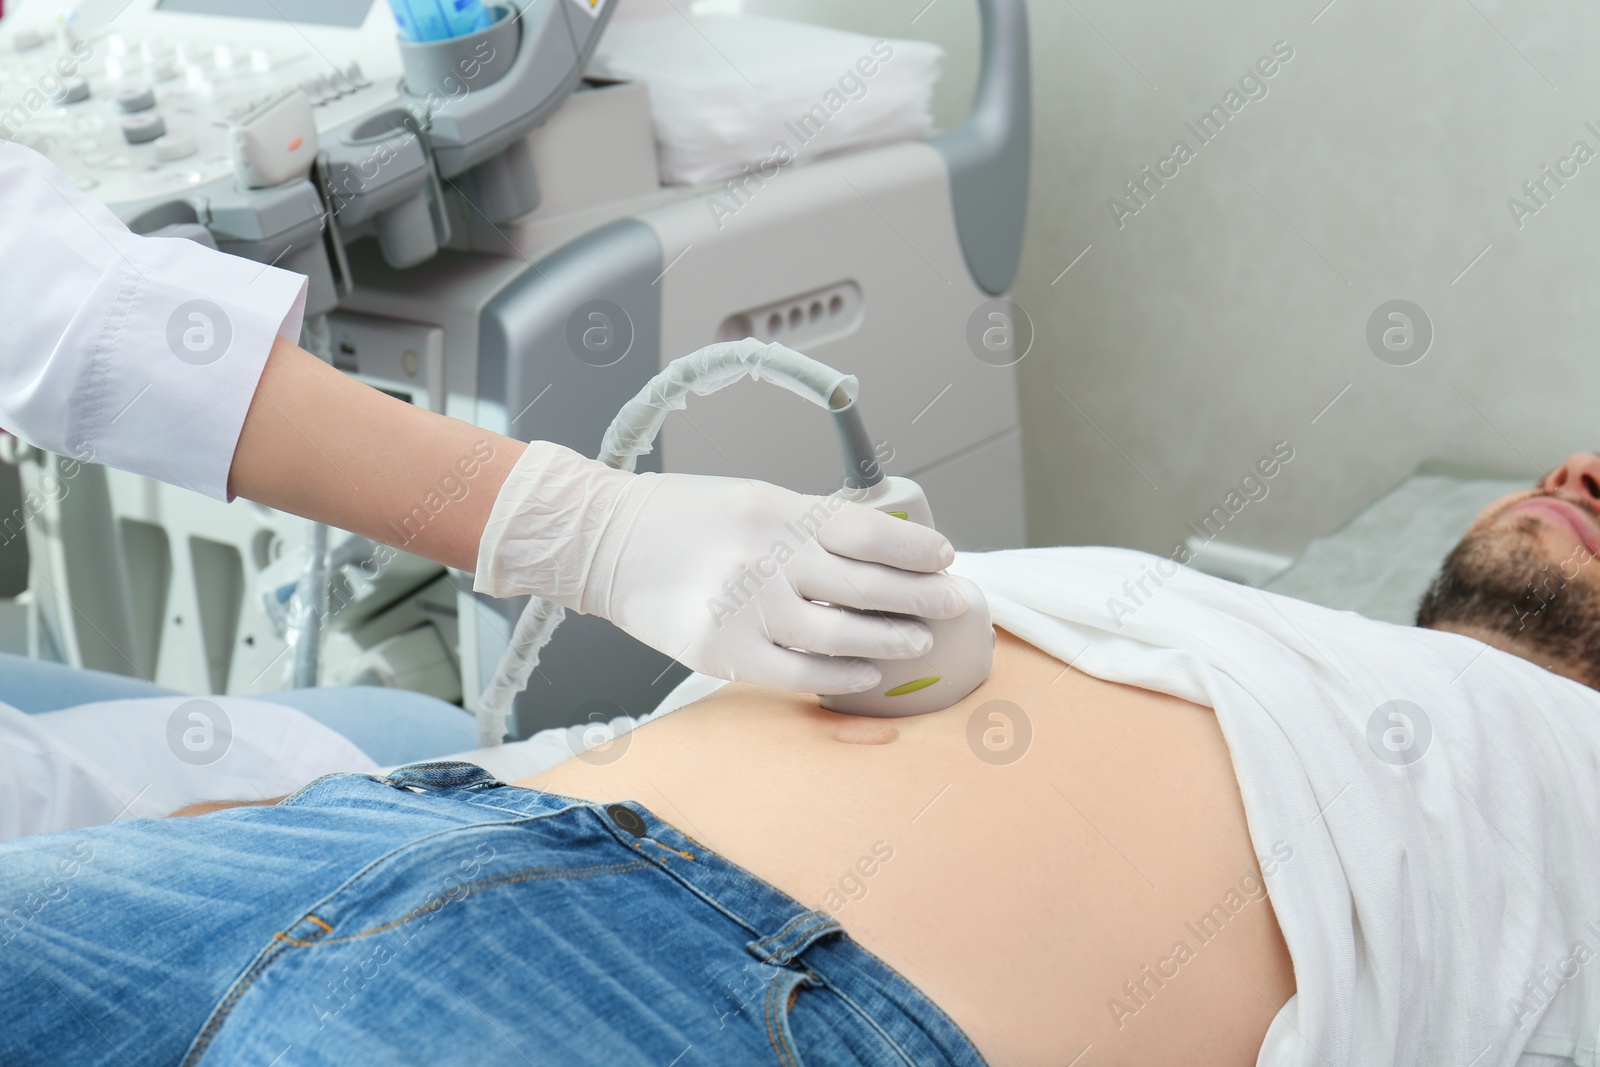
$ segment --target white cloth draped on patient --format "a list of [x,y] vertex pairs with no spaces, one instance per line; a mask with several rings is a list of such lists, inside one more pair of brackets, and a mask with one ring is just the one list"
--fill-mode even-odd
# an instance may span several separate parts
[[[1273,906],[1294,961],[1298,994],[1277,1020],[1261,1054],[1261,1064],[1449,1064],[1488,1067],[1537,1053],[1594,1065],[1600,1022],[1600,693],[1467,638],[1377,622],[1212,578],[1143,553],[1103,548],[1052,548],[961,555],[953,569],[983,587],[998,625],[1090,675],[1174,695],[1214,709],[1229,746],[1257,855],[1292,858],[1262,866]],[[596,725],[486,752],[484,762],[503,777],[534,773],[609,733]],[[661,715],[717,687],[716,679],[690,677],[654,714]]]

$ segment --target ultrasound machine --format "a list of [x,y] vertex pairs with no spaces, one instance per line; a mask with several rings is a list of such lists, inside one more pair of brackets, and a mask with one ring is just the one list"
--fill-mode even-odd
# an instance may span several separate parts
[[[981,0],[983,62],[972,112],[963,125],[930,137],[848,150],[788,168],[731,216],[707,208],[717,188],[662,183],[649,85],[585,74],[621,0],[510,0],[484,30],[442,41],[405,42],[382,0],[144,0],[80,3],[10,0],[0,21],[0,134],[42,153],[139,233],[191,239],[310,279],[304,345],[343,371],[402,400],[521,439],[550,439],[592,456],[617,409],[670,360],[713,342],[750,336],[794,348],[859,377],[886,470],[916,479],[958,549],[1010,548],[1024,543],[1016,350],[997,358],[979,342],[997,321],[1028,333],[1006,297],[1020,254],[1029,154],[1028,44],[1023,0]],[[296,648],[314,648],[315,682],[408,687],[474,708],[525,602],[475,595],[470,576],[403,554],[374,573],[371,543],[241,499],[225,504],[124,472],[89,466],[26,527],[30,574],[26,603],[30,656],[142,677],[192,693],[252,694],[291,685]],[[675,413],[638,469],[756,477],[809,493],[835,489],[839,459],[830,427],[793,395],[743,384]],[[557,634],[517,707],[512,734],[650,710],[686,670],[595,617],[572,617]],[[302,633],[287,605],[310,567],[336,610]],[[37,491],[66,461],[7,438],[4,457],[20,466],[24,489]]]

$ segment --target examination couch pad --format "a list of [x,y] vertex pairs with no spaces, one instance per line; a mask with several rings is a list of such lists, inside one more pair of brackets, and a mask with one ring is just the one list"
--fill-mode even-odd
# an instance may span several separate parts
[[[996,624],[1090,675],[1179,697],[1214,709],[1230,751],[1257,853],[1277,918],[1294,961],[1297,993],[1270,1027],[1260,1064],[1595,1064],[1600,1018],[1600,817],[1600,693],[1465,637],[1378,621],[1214,578],[1144,553],[1108,548],[1049,548],[960,555],[953,569],[984,588]],[[611,732],[591,724],[483,753],[501,777],[535,773]],[[650,717],[668,713],[722,684],[692,675]]]

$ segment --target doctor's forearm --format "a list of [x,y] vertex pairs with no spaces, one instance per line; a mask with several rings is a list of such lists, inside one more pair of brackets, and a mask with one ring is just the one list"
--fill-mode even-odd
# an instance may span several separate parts
[[229,475],[229,493],[360,534],[449,566],[472,572],[476,565],[479,541],[499,488],[525,447],[524,443],[409,405],[360,383],[290,343],[279,338],[266,364],[239,437]]

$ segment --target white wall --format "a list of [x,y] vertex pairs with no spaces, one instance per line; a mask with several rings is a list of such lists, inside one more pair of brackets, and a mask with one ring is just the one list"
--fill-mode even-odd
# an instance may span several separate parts
[[[1035,147],[1029,233],[1015,295],[1037,325],[1037,345],[1022,366],[1031,538],[1035,543],[1115,543],[1166,551],[1278,441],[1289,441],[1296,456],[1229,526],[1225,540],[1287,553],[1338,524],[1425,459],[1444,458],[1530,478],[1577,448],[1600,447],[1600,367],[1593,334],[1600,300],[1600,157],[1582,168],[1518,229],[1506,204],[1546,163],[1554,167],[1579,139],[1600,153],[1600,70],[1600,7],[1541,0],[1294,0],[1033,0]],[[953,122],[970,87],[976,24],[971,0],[874,0],[747,0],[746,9],[776,10],[885,34],[931,37],[951,50],[951,79],[939,101],[941,118]],[[1405,368],[1379,362],[1364,337],[1371,312],[1395,297],[1417,302],[1436,333],[1426,358]],[[1295,53],[1211,143],[1202,146],[1183,124],[1197,118],[1280,40]],[[1106,201],[1182,137],[1196,156],[1119,228]]]

